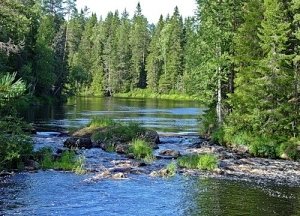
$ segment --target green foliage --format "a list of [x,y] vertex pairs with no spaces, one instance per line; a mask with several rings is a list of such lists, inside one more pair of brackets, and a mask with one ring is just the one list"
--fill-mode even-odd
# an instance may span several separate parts
[[213,169],[217,168],[218,161],[216,156],[211,154],[205,154],[201,156],[198,162],[197,167],[198,169],[205,170],[215,170]]
[[291,138],[291,139],[285,142],[280,145],[279,156],[282,157],[284,153],[287,157],[287,158],[295,160],[300,159],[300,148],[299,150],[300,144],[300,139],[298,138]]
[[15,117],[7,117],[0,120],[0,159],[0,169],[15,169],[19,167],[25,161],[31,156],[33,148],[33,142],[31,138],[23,132],[24,127],[26,124],[19,119]]
[[0,77],[0,105],[3,105],[3,103],[7,102],[12,99],[17,97],[25,93],[26,87],[25,83],[20,79],[16,80],[16,73],[12,74],[7,74]]
[[149,144],[145,141],[144,140],[136,139],[137,140],[133,140],[133,141],[130,145],[128,152],[128,153],[132,153],[136,159],[144,159],[148,161],[150,160],[151,161],[153,157],[152,149]]
[[97,132],[93,134],[92,139],[95,141],[99,141],[104,142],[109,144],[113,144],[113,143],[118,141],[125,142],[129,142],[133,140],[138,137],[145,132],[145,130],[140,124],[135,122],[123,123],[109,122],[110,124],[113,123],[113,125],[108,125],[108,127],[101,131],[97,131]]
[[90,122],[87,126],[90,127],[99,127],[99,128],[115,126],[117,124],[113,119],[105,117],[100,117],[96,116],[95,118],[94,116]]
[[114,95],[115,97],[128,98],[153,98],[157,99],[176,100],[197,100],[201,100],[201,98],[196,95],[190,95],[184,94],[181,92],[169,92],[168,94],[156,93],[149,89],[137,89],[126,93],[118,93]]
[[250,142],[250,154],[251,152],[254,156],[263,157],[276,158],[277,156],[278,142],[277,144],[276,140],[263,136],[259,137],[259,136],[255,137],[251,137]]
[[85,161],[83,156],[77,157],[74,151],[65,151],[57,158],[54,157],[51,149],[47,148],[45,148],[36,153],[37,156],[42,158],[41,159],[40,164],[42,169],[53,169],[67,171],[72,171],[78,174],[83,174],[85,173],[84,166]]
[[214,108],[210,108],[205,111],[203,115],[199,116],[199,119],[198,119],[200,126],[200,134],[204,137],[212,137],[215,132],[214,139],[216,141],[218,141],[218,127],[216,113]]
[[216,156],[212,154],[205,154],[201,155],[188,155],[180,157],[177,161],[178,166],[185,168],[191,169],[210,170],[215,170],[213,169],[217,168],[218,160]]
[[177,164],[173,161],[167,165],[166,168],[166,173],[169,175],[166,177],[172,177],[176,175],[177,169]]
[[177,163],[179,167],[181,167],[191,169],[196,169],[200,158],[200,155],[185,155],[187,156],[183,156],[179,158],[178,157]]

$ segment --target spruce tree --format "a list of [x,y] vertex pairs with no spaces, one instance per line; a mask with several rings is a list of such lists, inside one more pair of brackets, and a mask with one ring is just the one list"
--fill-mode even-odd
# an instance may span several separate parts
[[146,60],[148,53],[148,48],[150,37],[150,33],[148,27],[148,22],[142,13],[140,3],[138,3],[132,22],[132,26],[130,34],[130,43],[132,51],[131,62],[131,75],[132,79],[131,86],[131,90],[138,88],[146,88],[146,72],[145,68],[146,64]]
[[161,75],[163,72],[163,58],[161,50],[160,42],[161,32],[164,26],[164,21],[162,16],[160,16],[160,18],[155,28],[154,33],[151,39],[151,41],[149,47],[149,54],[147,58],[146,71],[147,69],[147,88],[153,92],[157,93],[158,91],[159,93],[159,82]]

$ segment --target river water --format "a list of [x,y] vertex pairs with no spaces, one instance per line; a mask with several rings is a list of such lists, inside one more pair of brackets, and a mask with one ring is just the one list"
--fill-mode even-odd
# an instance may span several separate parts
[[[131,215],[209,215],[290,215],[300,215],[300,188],[256,181],[254,182],[236,179],[219,179],[200,177],[187,177],[179,175],[171,179],[154,178],[144,175],[131,175],[127,180],[103,180],[94,182],[86,181],[92,174],[82,175],[53,171],[41,171],[34,173],[21,173],[8,177],[0,179],[0,215]],[[195,102],[186,102],[155,100],[125,99],[80,98],[70,99],[66,105],[51,107],[43,107],[27,113],[26,118],[30,121],[40,124],[54,127],[69,128],[84,126],[92,116],[108,116],[123,121],[137,121],[146,126],[157,130],[162,134],[169,133],[178,134],[176,138],[163,138],[164,144],[159,147],[164,149],[164,145],[175,145],[174,141],[183,145],[195,138],[197,131],[197,118],[203,111],[200,105]],[[44,131],[35,136],[36,147],[51,146],[61,146],[64,138]],[[120,159],[124,156],[114,155],[98,150],[87,150],[86,156],[92,155],[91,160],[101,161],[111,157]]]

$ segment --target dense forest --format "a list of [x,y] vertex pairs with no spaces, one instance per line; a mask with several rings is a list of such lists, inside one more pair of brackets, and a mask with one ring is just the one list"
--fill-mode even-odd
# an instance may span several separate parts
[[77,11],[76,0],[0,0],[0,75],[2,76],[0,98],[2,108],[20,92],[26,91],[26,95],[39,97],[52,96],[58,98],[62,96],[81,95],[111,96],[136,91],[144,91],[160,94],[184,94],[198,97],[205,106],[209,108],[202,120],[202,133],[223,144],[244,145],[250,146],[250,151],[256,156],[276,157],[283,156],[294,159],[298,157],[298,146],[300,146],[300,19],[300,0],[197,0],[198,7],[195,16],[183,19],[177,6],[169,16],[160,18],[157,24],[150,24],[143,14],[141,5],[138,4],[132,19],[126,10],[111,12],[104,19],[94,14],[90,14],[88,9]]

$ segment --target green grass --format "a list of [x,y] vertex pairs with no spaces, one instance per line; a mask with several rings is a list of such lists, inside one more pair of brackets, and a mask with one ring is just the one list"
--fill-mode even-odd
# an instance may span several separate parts
[[218,160],[216,156],[212,154],[204,154],[200,155],[189,155],[181,157],[177,160],[178,167],[179,166],[183,168],[193,169],[208,170],[212,170],[216,168],[217,168]]
[[95,132],[92,136],[92,140],[95,141],[99,141],[113,144],[114,143],[118,141],[125,142],[129,142],[137,138],[142,134],[146,131],[145,130],[139,123],[134,122],[131,122],[127,123],[117,123],[113,126],[108,127],[106,130],[100,131]]
[[39,151],[37,155],[41,156],[42,157],[40,163],[42,169],[51,169],[67,171],[72,171],[78,174],[83,174],[85,173],[84,166],[85,160],[83,156],[77,157],[74,151],[66,151],[61,154],[59,158],[55,159],[52,154],[52,150],[48,148],[47,149],[43,149]]
[[144,159],[149,162],[151,162],[153,159],[153,154],[152,149],[146,141],[138,139],[136,139],[131,143],[129,148],[128,153],[132,153],[133,154],[135,159]]
[[176,175],[177,170],[177,166],[175,162],[173,161],[167,165],[166,168],[168,176],[166,177],[172,177]]
[[126,93],[118,93],[114,95],[114,97],[131,98],[142,98],[157,99],[176,100],[189,100],[193,101],[200,100],[199,97],[195,96],[192,96],[184,94],[177,92],[166,94],[155,93],[147,89],[139,89]]
[[87,126],[90,127],[104,128],[105,127],[115,126],[117,124],[113,119],[105,117],[100,117],[96,116],[95,118],[94,116]]
[[215,170],[213,169],[217,168],[218,161],[216,156],[211,154],[204,154],[203,156],[202,154],[198,162],[197,168],[203,170]]

